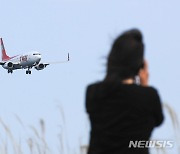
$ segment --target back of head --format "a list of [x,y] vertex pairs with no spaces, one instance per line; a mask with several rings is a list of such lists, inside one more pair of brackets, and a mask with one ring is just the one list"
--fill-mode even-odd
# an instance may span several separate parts
[[107,67],[107,75],[105,80],[110,80],[112,81],[117,80],[121,80],[121,81],[128,78],[135,78],[135,77],[138,73],[141,67],[143,67],[144,55],[144,47],[142,35],[140,31],[136,29],[133,29],[125,32],[116,39],[113,44],[108,58]]

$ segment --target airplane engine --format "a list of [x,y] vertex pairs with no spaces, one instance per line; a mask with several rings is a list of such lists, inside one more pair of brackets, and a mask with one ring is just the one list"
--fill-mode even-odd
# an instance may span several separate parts
[[4,64],[4,67],[8,69],[12,69],[14,66],[15,65],[11,62],[8,62]]
[[43,70],[46,66],[42,63],[41,63],[35,66],[36,71],[37,70]]

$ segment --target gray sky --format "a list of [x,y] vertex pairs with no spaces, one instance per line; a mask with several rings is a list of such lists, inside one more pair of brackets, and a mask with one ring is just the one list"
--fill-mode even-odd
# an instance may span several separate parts
[[[179,103],[180,97],[178,93],[180,86],[179,82],[180,74],[179,68],[180,64],[179,55],[180,47],[179,42],[180,30],[179,11],[180,2],[177,0],[153,0],[149,1],[145,0],[128,0],[124,1],[120,0],[53,0],[35,0],[27,1],[17,0],[13,1],[7,0],[6,1],[0,0],[0,35],[3,39],[7,53],[11,56],[35,50],[41,52],[44,62],[64,60],[69,52],[71,60],[69,63],[48,66],[45,70],[39,71],[33,70],[32,75],[26,75],[25,70],[17,71],[12,74],[7,74],[6,70],[0,68],[0,83],[1,87],[0,116],[9,126],[17,139],[21,138],[22,142],[32,135],[29,125],[38,127],[39,119],[44,118],[46,125],[46,135],[49,146],[52,148],[53,153],[57,153],[58,140],[57,137],[59,133],[64,132],[72,151],[77,148],[79,142],[84,144],[88,143],[88,134],[89,128],[85,111],[84,103],[86,86],[90,83],[100,80],[104,77],[105,71],[106,57],[113,41],[120,33],[130,28],[138,28],[144,33],[144,41],[146,45],[146,58],[149,62],[150,68],[150,83],[158,89],[162,100],[172,106],[179,115],[180,107]],[[166,112],[166,120],[162,126],[154,131],[153,138],[164,139],[174,139],[174,135],[172,132],[172,124]],[[13,114],[17,114],[21,119],[26,127],[26,132],[21,126]],[[63,108],[65,119],[63,124],[62,112],[59,111],[59,107]],[[2,138],[6,138],[1,127],[0,132]],[[176,153],[176,148],[169,151]]]

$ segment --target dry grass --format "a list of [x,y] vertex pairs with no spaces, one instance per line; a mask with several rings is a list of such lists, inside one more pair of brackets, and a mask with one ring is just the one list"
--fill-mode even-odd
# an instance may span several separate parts
[[[6,134],[7,138],[6,140],[1,139],[2,145],[1,143],[0,150],[0,154],[8,154],[13,152],[15,154],[22,154],[26,153],[26,152],[22,150],[21,141],[20,139],[19,144],[13,135],[9,126],[1,119],[0,118],[0,123],[2,126]],[[35,127],[31,126],[30,128],[34,133],[36,137],[35,139],[34,139],[30,137],[27,140],[27,146],[29,147],[30,153],[31,154],[48,154],[48,147],[44,137],[44,127],[43,122],[44,121],[40,120],[41,130],[41,136],[40,134]],[[8,142],[9,140],[11,144],[8,144]],[[19,117],[18,119],[20,120]],[[13,149],[10,148],[12,147]]]
[[[50,148],[46,139],[46,125],[44,120],[42,119],[39,120],[39,125],[36,129],[36,127],[32,125],[28,127],[24,125],[24,124],[20,117],[15,114],[16,115],[14,115],[17,121],[24,132],[25,133],[29,134],[28,131],[30,131],[32,135],[25,136],[23,137],[23,141],[26,141],[22,146],[21,142],[21,138],[19,139],[15,138],[16,134],[12,132],[9,126],[0,118],[0,127],[2,127],[2,131],[0,133],[0,154],[29,154],[53,154]],[[57,146],[59,150],[58,154],[64,154],[66,150],[67,151],[69,151],[65,148],[69,146],[65,144],[69,142],[67,142],[67,138],[65,136],[65,131],[63,131],[64,127],[62,126],[65,124],[65,120],[64,113],[62,109],[63,108],[59,108],[60,112],[61,115],[63,120],[63,124],[61,126],[61,134],[60,132],[58,136],[57,134],[57,141],[59,141],[59,143],[57,143]],[[26,147],[24,147],[24,144],[25,144]],[[6,137],[1,137],[4,136]],[[5,132],[5,136],[4,134]]]
[[163,106],[166,111],[167,109],[168,114],[169,112],[170,119],[171,119],[174,132],[175,140],[177,144],[177,150],[179,154],[180,152],[180,123],[177,115],[174,109],[166,103],[167,104],[163,104],[165,105]]
[[[179,142],[180,144],[180,125],[178,117],[174,109],[166,103],[163,104],[164,111],[167,111],[169,117],[170,117],[172,124],[174,135],[175,139],[174,143],[175,142],[177,143],[177,147],[175,148],[177,148],[177,152],[180,153],[180,149],[179,144],[180,146]],[[156,153],[159,154],[168,154],[166,149],[162,147],[159,147],[157,144],[156,146]]]
[[[12,154],[12,152],[15,154],[28,154],[26,153],[33,154],[53,154],[50,147],[49,148],[48,143],[46,139],[46,125],[44,120],[42,119],[39,120],[39,127],[37,128],[33,126],[26,127],[20,118],[16,115],[14,115],[17,121],[24,131],[27,132],[27,130],[31,130],[33,134],[33,136],[29,136],[26,138],[25,136],[26,144],[27,148],[28,146],[28,153],[26,148],[25,150],[24,148],[24,144],[22,145],[21,141],[21,137],[19,140],[14,137],[13,133],[8,125],[0,118],[0,124],[3,129],[6,137],[4,139],[0,133],[0,154]],[[58,151],[59,154],[62,154],[66,153],[70,154],[71,153],[75,154],[75,152],[70,152],[69,147],[69,145],[66,136],[66,131],[62,130],[67,128],[65,127],[66,123],[65,116],[63,110],[59,105],[58,108],[62,119],[62,125],[60,125],[61,129],[60,127],[61,132],[57,135],[58,140],[56,140],[60,143],[57,143]],[[168,104],[164,104],[163,106],[166,111],[167,111],[170,118],[172,122],[172,126],[174,131],[174,135],[177,143],[179,143],[176,145],[180,145],[180,125],[178,117],[176,113]],[[165,148],[161,148],[157,147],[156,152],[156,153],[161,154],[167,154],[167,152]],[[80,151],[84,154],[86,153],[87,147],[88,146],[82,146],[81,143],[79,145]],[[177,147],[177,150],[179,154],[180,152],[180,147]]]

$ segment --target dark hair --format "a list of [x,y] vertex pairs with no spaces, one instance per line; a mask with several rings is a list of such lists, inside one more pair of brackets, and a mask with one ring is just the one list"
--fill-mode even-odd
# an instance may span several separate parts
[[112,48],[108,57],[107,68],[107,75],[105,79],[106,80],[110,80],[112,81],[117,80],[121,80],[121,81],[128,78],[135,78],[135,77],[138,73],[141,67],[143,67],[144,55],[144,48],[143,39],[142,35],[140,31],[136,29],[131,29],[133,30],[126,31],[115,40],[112,46]]

